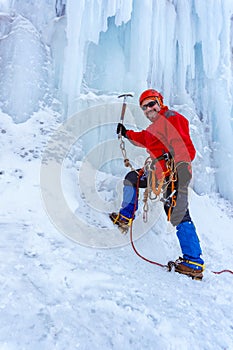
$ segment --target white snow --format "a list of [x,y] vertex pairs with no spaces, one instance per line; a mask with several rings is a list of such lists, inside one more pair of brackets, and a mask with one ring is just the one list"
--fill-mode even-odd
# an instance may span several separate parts
[[[63,163],[63,192],[70,209],[84,221],[89,229],[98,231],[100,224],[109,233],[102,236],[104,249],[98,248],[92,240],[76,242],[67,238],[52,225],[46,212],[40,191],[40,170],[42,154],[48,146],[49,135],[53,134],[60,124],[55,113],[48,110],[36,113],[25,124],[14,124],[9,116],[0,114],[1,148],[5,151],[1,153],[1,247],[0,348],[4,350],[33,349],[172,349],[233,349],[233,326],[232,303],[233,274],[216,275],[211,272],[226,269],[233,269],[232,227],[233,218],[231,205],[216,195],[200,197],[192,191],[190,197],[191,212],[199,233],[206,263],[206,269],[202,283],[142,261],[133,251],[129,243],[129,237],[123,237],[112,225],[105,214],[95,209],[95,203],[90,206],[84,201],[89,189],[84,187],[84,198],[81,194],[77,181],[82,162],[78,159],[82,151],[81,141],[75,147],[76,153],[72,148]],[[175,232],[166,222],[158,203],[154,204],[150,203],[150,217],[158,210],[157,220],[151,229],[134,242],[141,255],[164,264],[179,257],[180,252]],[[113,177],[109,174],[97,171],[95,182],[97,192],[106,203],[106,208],[115,201],[116,191],[115,187],[120,175]],[[138,218],[134,223],[135,234],[142,223],[142,219]],[[123,164],[119,162],[119,167],[125,172]]]

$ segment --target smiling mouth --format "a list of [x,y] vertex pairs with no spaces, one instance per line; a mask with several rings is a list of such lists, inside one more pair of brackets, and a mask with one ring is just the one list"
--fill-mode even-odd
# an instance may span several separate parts
[[151,111],[149,111],[146,115],[149,120],[154,119],[156,118],[157,114],[157,112],[153,110]]

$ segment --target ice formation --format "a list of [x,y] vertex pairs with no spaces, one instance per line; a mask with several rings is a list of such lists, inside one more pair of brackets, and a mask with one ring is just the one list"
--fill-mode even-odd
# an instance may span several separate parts
[[[232,82],[233,16],[232,0],[161,0],[97,0],[48,0],[28,1],[23,3],[19,0],[1,0],[0,5],[0,78],[0,105],[2,110],[12,116],[15,122],[22,122],[29,118],[38,109],[48,105],[59,108],[66,118],[84,108],[95,103],[98,95],[102,101],[105,95],[112,96],[126,90],[135,91],[135,103],[139,92],[148,87],[154,87],[162,92],[168,105],[186,113],[190,120],[194,139],[198,152],[196,163],[196,189],[200,192],[217,190],[226,198],[233,200],[233,190],[231,176],[233,169],[233,113],[232,102],[233,86]],[[90,95],[95,97],[88,102]]]

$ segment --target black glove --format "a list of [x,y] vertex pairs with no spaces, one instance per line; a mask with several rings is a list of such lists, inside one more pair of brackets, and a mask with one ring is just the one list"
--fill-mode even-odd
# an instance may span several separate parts
[[117,129],[116,133],[118,134],[120,134],[124,137],[128,137],[126,135],[127,130],[128,131],[123,124],[119,123],[118,122]]
[[176,166],[178,174],[178,180],[179,186],[188,186],[189,183],[192,177],[192,174],[191,163],[187,162],[178,162]]

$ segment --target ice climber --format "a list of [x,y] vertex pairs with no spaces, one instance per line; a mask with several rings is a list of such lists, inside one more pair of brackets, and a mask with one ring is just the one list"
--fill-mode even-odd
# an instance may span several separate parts
[[[164,209],[172,225],[176,227],[176,231],[183,256],[175,261],[175,271],[189,276],[195,279],[202,279],[204,266],[204,262],[201,256],[202,252],[194,224],[191,218],[188,207],[188,186],[192,177],[191,161],[193,161],[196,152],[189,133],[189,123],[186,118],[174,110],[170,110],[163,103],[163,96],[157,91],[153,89],[148,89],[142,93],[139,99],[140,106],[146,118],[150,121],[150,125],[144,130],[138,132],[131,130],[127,130],[123,124],[119,123],[117,127],[117,134],[121,133],[121,135],[131,141],[134,145],[146,148],[152,160],[157,185],[162,182],[165,183],[169,176],[168,161],[172,160],[174,165],[175,180],[167,186],[163,195],[164,199],[170,198],[164,201]],[[137,210],[137,190],[138,172],[134,171],[130,171],[126,176],[124,180],[123,197],[122,205],[118,213],[111,213],[110,217],[113,223],[124,229],[130,226],[134,217],[135,207]],[[147,188],[147,182],[148,172],[144,170],[139,182],[139,188]],[[171,205],[171,201],[175,201],[175,205]],[[170,196],[172,192],[174,195]]]

